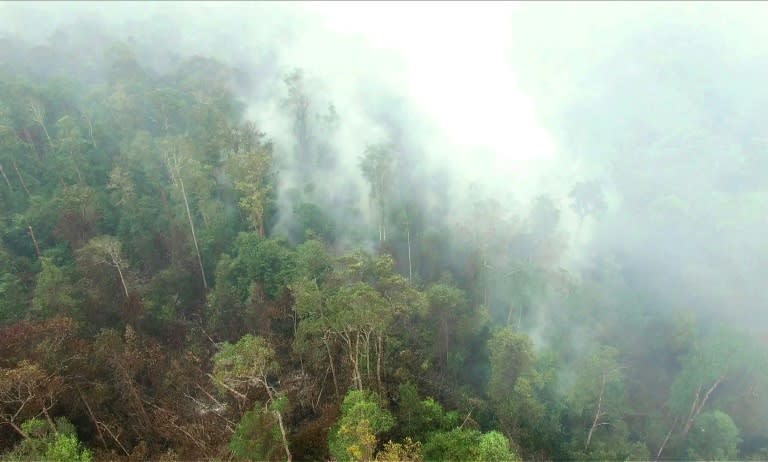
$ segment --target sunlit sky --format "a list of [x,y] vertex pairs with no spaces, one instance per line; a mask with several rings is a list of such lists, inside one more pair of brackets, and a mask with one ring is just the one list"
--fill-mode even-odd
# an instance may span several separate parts
[[324,17],[327,28],[345,33],[357,34],[374,47],[393,50],[402,55],[407,65],[407,95],[423,107],[453,143],[469,148],[480,146],[493,152],[499,162],[535,158],[552,154],[552,146],[547,135],[537,124],[531,103],[517,87],[506,51],[509,44],[509,16],[519,6],[514,3],[494,2],[306,2],[299,6]]

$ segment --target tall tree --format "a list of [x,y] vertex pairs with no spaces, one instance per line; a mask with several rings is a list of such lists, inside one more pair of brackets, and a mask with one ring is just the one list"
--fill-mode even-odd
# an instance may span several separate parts
[[196,254],[199,268],[203,285],[206,291],[208,290],[208,284],[206,276],[201,253],[197,237],[193,218],[189,203],[188,195],[185,187],[182,172],[182,168],[185,163],[192,162],[182,152],[178,142],[170,140],[163,144],[163,153],[166,164],[172,183],[179,188],[184,204],[192,239]]
[[370,198],[375,210],[377,217],[379,236],[379,240],[383,242],[387,240],[387,232],[386,228],[387,220],[387,215],[388,197],[392,187],[393,175],[395,158],[393,152],[393,146],[389,144],[381,143],[368,146],[360,160],[360,167],[364,176],[368,181],[370,185]]
[[282,414],[282,410],[284,398],[270,383],[268,379],[269,374],[274,373],[278,367],[275,350],[263,338],[246,335],[235,344],[224,343],[213,359],[214,365],[214,372],[212,376],[216,384],[230,392],[240,399],[245,399],[248,388],[256,386],[266,392],[268,398],[264,406],[265,411],[272,413],[277,420],[283,447],[287,461],[291,462],[291,453],[289,447],[286,428]]

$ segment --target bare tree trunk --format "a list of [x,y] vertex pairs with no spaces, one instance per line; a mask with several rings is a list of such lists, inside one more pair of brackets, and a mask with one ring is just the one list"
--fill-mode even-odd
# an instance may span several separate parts
[[0,165],[0,173],[4,179],[10,191],[13,192],[13,189],[5,172],[1,164]]
[[120,263],[116,263],[115,266],[116,267],[123,287],[126,298],[127,300],[129,297],[129,293],[124,277],[123,273],[119,264]]
[[410,227],[408,227],[406,232],[407,238],[408,255],[409,275],[409,282],[412,282],[412,267],[411,252],[410,231]]
[[193,221],[182,177],[181,176],[178,165],[178,160],[174,154],[174,158],[177,176],[182,194],[189,223],[193,240],[193,242],[196,252],[199,266],[205,290],[208,291],[208,286],[207,281],[199,248]]
[[679,417],[676,417],[674,421],[658,450],[655,460],[655,462],[658,462],[664,449],[670,438],[679,419]]
[[445,354],[445,369],[447,373],[449,366],[449,347],[450,343],[449,336],[448,321],[447,323],[446,315],[444,315],[442,320],[443,328],[443,334]]
[[364,335],[365,348],[366,362],[366,371],[367,379],[370,380],[371,373],[370,372],[370,337],[371,331],[366,331]]
[[31,197],[31,194],[25,183],[21,174],[14,159],[12,157],[11,161],[18,178],[23,188],[29,197]]
[[356,378],[357,376],[357,381],[358,389],[362,391],[363,389],[362,380],[359,362],[360,360],[360,335],[359,330],[356,334],[355,343],[355,349],[354,353],[355,359],[354,363]]
[[89,129],[89,136],[94,149],[98,149],[97,146],[93,133],[93,129],[92,120],[90,116],[88,116],[84,111],[81,116],[87,121]]
[[695,418],[699,415],[710,396],[714,391],[726,377],[724,374],[717,379],[707,391],[701,400],[699,400],[701,386],[698,388],[692,404],[692,407],[682,433],[684,436],[688,434],[694,422]]
[[81,399],[86,408],[91,419],[96,429],[97,434],[103,445],[106,450],[107,445],[101,430],[99,426],[99,422],[98,421],[93,413],[91,408],[85,399],[79,386],[76,385],[76,388]]
[[602,410],[602,404],[606,381],[606,375],[602,374],[602,379],[598,402],[594,419],[591,427],[588,433],[585,445],[585,451],[587,451],[591,442],[594,431],[601,423],[600,421],[604,414]]
[[339,391],[338,390],[338,384],[334,364],[329,344],[327,338],[323,337],[323,343],[325,344],[328,355],[331,372],[334,384],[335,396],[338,396]]
[[[288,443],[287,436],[281,413],[276,409],[271,411],[275,416],[277,418],[282,439],[282,443],[285,451],[286,452],[287,462],[291,462],[292,458]],[[269,397],[269,401],[270,403],[275,401],[274,393],[274,389],[269,385],[265,376],[263,376],[258,379],[264,387]]]
[[52,141],[45,125],[45,111],[44,107],[40,104],[35,102],[30,102],[29,108],[32,114],[33,120],[41,126],[45,134],[49,144],[49,148],[53,147]]
[[18,425],[11,421],[7,421],[6,423],[7,423],[21,436],[26,439],[29,438],[29,437],[26,432],[23,431]]
[[83,177],[79,168],[76,162],[74,162],[74,166],[76,173],[78,177],[79,184],[83,185],[84,184]]
[[287,462],[292,462],[292,456],[289,447],[286,432],[281,413],[278,411],[273,411],[278,421],[279,426],[281,434],[283,447],[286,453]]
[[38,259],[41,257],[41,253],[31,225],[28,224],[28,230]]
[[379,333],[377,336],[377,364],[376,366],[377,382],[380,390],[384,389],[383,388],[381,376],[382,363],[383,347],[383,336]]

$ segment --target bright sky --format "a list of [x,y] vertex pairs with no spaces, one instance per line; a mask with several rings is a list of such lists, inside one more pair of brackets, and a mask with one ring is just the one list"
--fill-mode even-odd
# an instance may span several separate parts
[[303,7],[322,16],[331,30],[361,35],[371,46],[397,51],[407,63],[407,94],[422,107],[457,147],[489,149],[500,163],[525,162],[533,158],[549,157],[553,152],[552,142],[536,122],[531,103],[516,86],[514,73],[506,56],[506,48],[509,44],[509,15],[520,5],[504,2],[306,2]]

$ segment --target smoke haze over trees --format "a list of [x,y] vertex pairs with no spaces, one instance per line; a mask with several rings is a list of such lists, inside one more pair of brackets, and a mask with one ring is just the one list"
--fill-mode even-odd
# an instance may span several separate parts
[[0,455],[11,460],[220,459],[255,460],[764,460],[768,455],[768,300],[763,287],[768,268],[768,141],[766,125],[768,58],[767,7],[758,3],[335,3],[319,2],[67,3],[0,3]]

